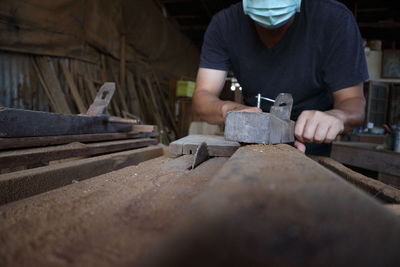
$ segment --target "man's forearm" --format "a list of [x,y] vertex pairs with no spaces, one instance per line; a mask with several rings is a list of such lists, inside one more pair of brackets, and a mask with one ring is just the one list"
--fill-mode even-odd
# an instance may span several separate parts
[[335,105],[333,110],[327,111],[327,113],[337,117],[343,121],[344,125],[344,129],[346,132],[350,131],[355,127],[359,126],[363,123],[365,115],[365,99],[361,97],[351,98],[341,102],[341,103]]
[[193,107],[195,111],[200,117],[202,119],[211,124],[220,124],[224,123],[226,115],[229,111],[233,111],[256,112],[262,112],[259,108],[255,107],[251,107],[234,102],[230,101],[225,101],[221,100],[216,96],[209,92],[200,90],[196,90],[193,99]]
[[223,105],[229,101],[223,101],[214,95],[206,91],[200,91],[196,90],[193,99],[193,107],[195,111],[200,117],[202,119],[209,123],[214,124],[220,124],[224,122],[224,116],[222,110]]

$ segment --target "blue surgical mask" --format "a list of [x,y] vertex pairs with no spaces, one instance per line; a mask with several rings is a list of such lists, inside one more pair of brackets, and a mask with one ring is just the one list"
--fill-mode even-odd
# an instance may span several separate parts
[[248,15],[256,22],[262,26],[266,28],[276,28],[280,27],[286,23],[290,18],[294,16],[296,12],[300,12],[301,0],[243,0],[244,13]]

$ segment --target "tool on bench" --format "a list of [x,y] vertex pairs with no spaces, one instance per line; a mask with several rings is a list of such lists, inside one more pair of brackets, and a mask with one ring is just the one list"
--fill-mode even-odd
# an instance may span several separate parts
[[[116,86],[115,83],[109,82],[107,82],[102,85],[97,94],[93,102],[90,106],[86,114],[86,115],[91,116],[99,116],[104,115],[108,105],[110,102],[114,94]],[[114,116],[108,116],[108,122],[115,123],[140,124],[140,120],[127,119]]]
[[203,142],[199,145],[198,145],[191,168],[192,169],[196,168],[196,167],[210,158],[209,151],[208,153],[207,143],[205,142]]
[[228,112],[225,122],[225,139],[228,140],[246,143],[273,144],[294,142],[294,121],[290,121],[290,117],[293,104],[292,94],[280,93],[275,100],[263,97],[259,94],[256,98],[258,99],[257,106],[260,107],[261,100],[267,100],[274,103],[270,110],[270,113],[260,112],[248,112],[234,111]]
[[102,85],[97,94],[93,102],[86,113],[86,115],[93,116],[103,115],[107,108],[107,107],[111,100],[115,91],[116,86],[115,83],[109,82],[107,82]]

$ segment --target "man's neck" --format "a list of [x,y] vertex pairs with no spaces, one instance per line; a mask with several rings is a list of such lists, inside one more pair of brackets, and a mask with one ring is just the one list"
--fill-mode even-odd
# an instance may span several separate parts
[[278,28],[274,29],[268,29],[263,27],[256,23],[255,24],[256,30],[262,42],[269,48],[271,48],[277,45],[281,40],[286,32],[292,24],[295,18],[294,15],[289,21],[282,26]]

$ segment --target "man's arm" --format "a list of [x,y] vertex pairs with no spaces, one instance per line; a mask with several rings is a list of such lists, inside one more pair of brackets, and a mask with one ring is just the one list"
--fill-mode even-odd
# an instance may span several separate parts
[[355,127],[360,125],[363,123],[365,110],[365,98],[363,92],[363,83],[357,85],[333,92],[334,102],[334,109],[325,112],[312,110],[308,111],[303,111],[296,122],[295,131],[295,135],[298,141],[295,143],[296,147],[303,151],[306,149],[303,143],[307,142],[322,143],[330,143],[340,134],[345,131],[349,131]]
[[223,123],[228,112],[234,110],[239,110],[253,112],[261,112],[261,110],[256,107],[250,107],[230,101],[223,101],[218,98],[224,86],[227,72],[213,69],[199,68],[196,84],[196,89],[193,96],[193,107],[195,111],[200,117],[202,119],[211,124],[219,124]]

